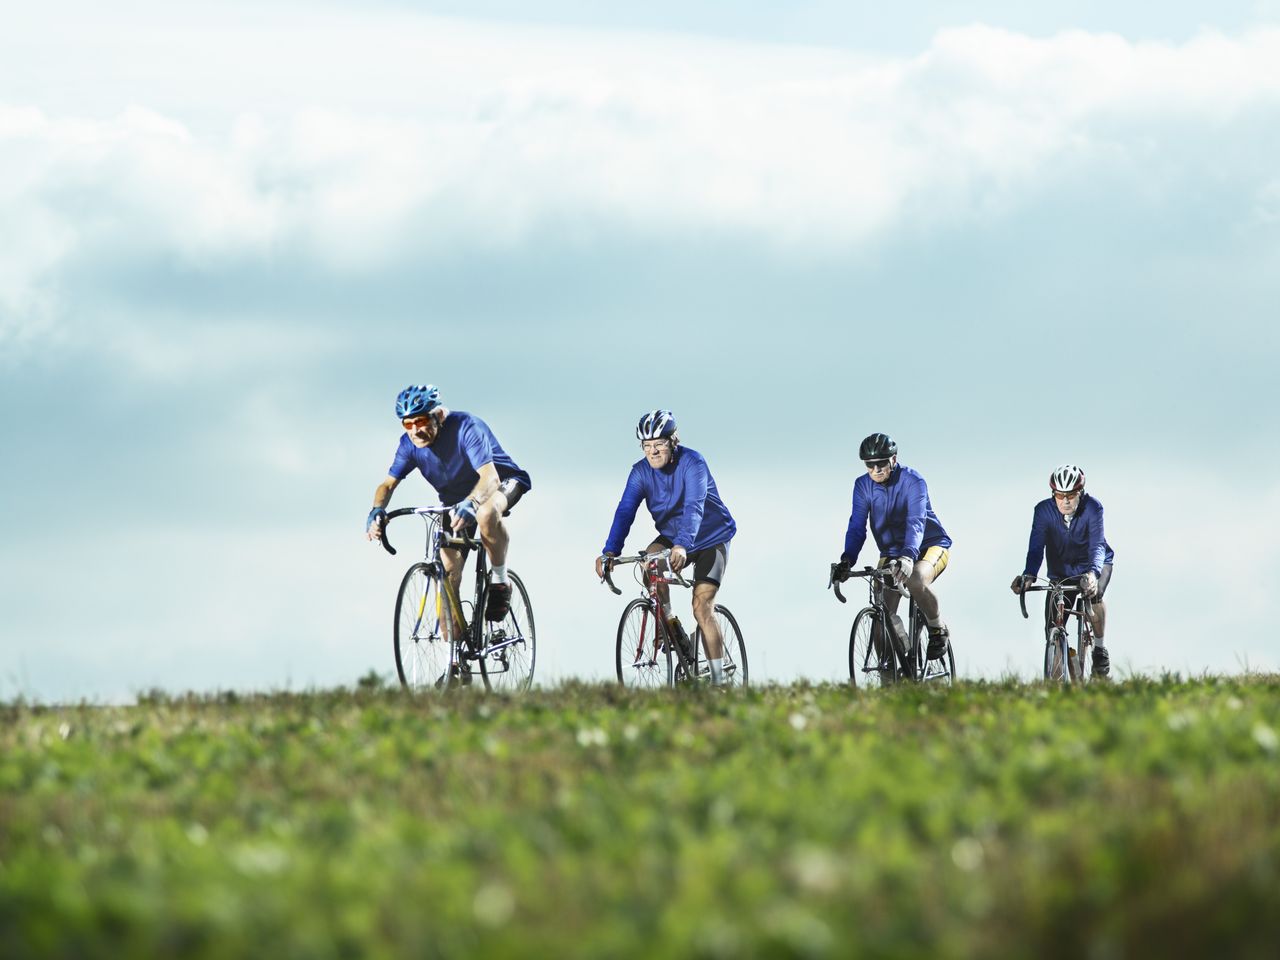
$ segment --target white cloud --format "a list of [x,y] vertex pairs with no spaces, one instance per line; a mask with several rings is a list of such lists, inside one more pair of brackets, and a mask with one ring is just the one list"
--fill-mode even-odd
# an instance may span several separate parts
[[[946,30],[917,58],[877,62],[826,51],[499,26],[476,27],[420,18],[328,18],[282,72],[269,39],[284,27],[268,21],[249,34],[227,26],[206,41],[180,34],[194,66],[148,102],[99,118],[27,104],[0,106],[0,340],[32,334],[79,293],[60,284],[60,268],[76,259],[165,258],[202,271],[226,261],[303,257],[331,270],[364,272],[467,245],[521,244],[546,225],[590,239],[596,224],[643,229],[730,230],[789,248],[828,250],[861,244],[903,224],[931,226],[1008,210],[1068,173],[1129,166],[1136,188],[1193,174],[1202,141],[1225,138],[1214,172],[1270,211],[1272,189],[1230,169],[1258,133],[1252,123],[1230,128],[1234,117],[1280,108],[1280,29],[1231,37],[1207,33],[1177,47],[1072,31],[1043,40],[983,26]],[[232,92],[259,81],[261,110],[235,98],[208,109],[208,77],[234,50],[247,57],[225,80]],[[341,81],[332,76],[335,51],[345,52]]]

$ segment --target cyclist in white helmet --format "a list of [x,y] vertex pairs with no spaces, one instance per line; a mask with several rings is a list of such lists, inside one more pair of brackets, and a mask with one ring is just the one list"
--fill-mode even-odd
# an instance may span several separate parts
[[[736,525],[721,498],[704,458],[696,451],[680,445],[673,413],[658,408],[642,416],[635,431],[645,456],[633,465],[601,555],[595,561],[596,575],[602,578],[612,557],[619,556],[641,501],[648,506],[659,535],[646,549],[646,553],[671,548],[670,565],[676,572],[691,564],[694,572],[693,613],[702,633],[713,684],[723,684],[723,639],[714,613],[715,601],[726,567],[729,542],[736,532]],[[664,584],[662,600],[670,617],[670,602]]]
[[[1114,553],[1105,538],[1103,506],[1097,499],[1085,493],[1085,473],[1079,466],[1064,463],[1051,473],[1049,484],[1052,496],[1038,503],[1034,510],[1024,573],[1014,578],[1010,588],[1017,594],[1028,585],[1027,578],[1038,575],[1043,558],[1047,563],[1047,575],[1054,580],[1075,580],[1084,594],[1092,599],[1090,618],[1094,633],[1093,660],[1093,676],[1104,678],[1110,675],[1110,657],[1104,642],[1106,608],[1103,598],[1112,575]],[[1046,601],[1046,624],[1050,620],[1051,612]]]

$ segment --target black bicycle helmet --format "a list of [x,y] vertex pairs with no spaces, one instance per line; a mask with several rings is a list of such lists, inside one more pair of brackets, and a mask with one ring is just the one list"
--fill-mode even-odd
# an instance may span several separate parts
[[875,433],[862,440],[859,450],[859,457],[864,461],[887,459],[896,455],[897,447],[895,441],[885,433]]

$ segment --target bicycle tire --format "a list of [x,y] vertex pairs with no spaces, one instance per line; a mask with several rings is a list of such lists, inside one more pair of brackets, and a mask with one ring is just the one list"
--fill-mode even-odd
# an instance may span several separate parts
[[393,647],[398,677],[403,687],[412,692],[434,691],[448,687],[453,682],[454,640],[452,636],[452,617],[440,615],[447,603],[440,594],[441,581],[428,563],[416,563],[407,570],[397,593],[393,630]]
[[[850,680],[855,688],[874,689],[890,684],[896,679],[897,665],[897,655],[891,640],[886,635],[887,625],[882,619],[878,625],[879,612],[873,605],[862,609],[855,617],[850,631],[849,656]],[[879,638],[875,636],[879,626]]]
[[953,648],[948,640],[946,653],[943,657],[931,660],[927,659],[927,624],[922,620],[917,628],[914,640],[917,653],[916,662],[918,670],[918,679],[922,682],[950,685],[955,682],[955,665]]
[[484,645],[478,656],[481,676],[487,689],[503,692],[522,692],[532,686],[536,661],[536,633],[532,610],[527,591],[520,578],[513,572],[509,572],[508,577],[512,587],[511,605],[507,615],[502,621],[483,621]]
[[673,650],[660,623],[648,601],[642,598],[632,600],[624,609],[618,625],[615,662],[617,680],[623,686],[641,689],[656,689],[673,685],[675,672]]
[[1093,642],[1091,630],[1087,628],[1083,617],[1077,620],[1077,645],[1078,679],[1081,684],[1088,684],[1092,678],[1092,660]]
[[[725,687],[745,687],[749,685],[749,672],[746,646],[736,619],[726,606],[716,604],[714,610],[723,641],[723,648]],[[694,641],[694,655],[695,675],[699,674],[698,662],[703,658],[704,650],[702,631],[700,626],[695,630]],[[701,672],[709,680],[709,665]]]
[[1044,678],[1047,682],[1070,684],[1071,680],[1069,665],[1069,643],[1066,631],[1062,627],[1055,626],[1050,629],[1045,649]]

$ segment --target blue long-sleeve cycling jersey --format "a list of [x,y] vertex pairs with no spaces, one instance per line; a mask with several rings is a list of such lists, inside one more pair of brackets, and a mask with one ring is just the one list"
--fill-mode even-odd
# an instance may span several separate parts
[[851,514],[842,558],[855,563],[864,543],[869,518],[873,537],[882,557],[892,558],[904,556],[916,561],[922,552],[933,546],[949,548],[952,542],[932,509],[926,482],[918,472],[902,464],[897,464],[884,484],[876,483],[868,473],[858,477],[854,484]]
[[1080,576],[1091,571],[1100,576],[1104,565],[1114,562],[1114,552],[1105,540],[1102,503],[1087,494],[1083,494],[1070,525],[1065,522],[1052,497],[1039,502],[1034,509],[1024,575],[1038,575],[1043,557],[1047,561],[1048,574],[1051,579]]
[[483,420],[464,411],[450,411],[441,425],[436,439],[429,447],[417,448],[407,436],[403,434],[388,474],[401,481],[416,467],[427,481],[437,492],[443,505],[450,506],[467,497],[479,480],[477,469],[492,461],[501,481],[513,477],[527,489],[531,488],[531,481],[527,472],[521,469],[502,448],[492,431]]
[[681,446],[676,448],[674,461],[662,469],[654,469],[644,458],[633,465],[615,514],[603,552],[616,555],[620,553],[641,501],[646,503],[659,533],[690,553],[726,542],[736,534],[736,525],[722,500],[704,458],[695,450]]

